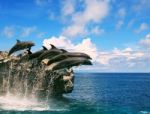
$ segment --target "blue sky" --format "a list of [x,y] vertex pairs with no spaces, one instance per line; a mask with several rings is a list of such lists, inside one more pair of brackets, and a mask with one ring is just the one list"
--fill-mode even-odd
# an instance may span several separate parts
[[0,40],[0,50],[4,50],[8,51],[16,41],[16,39],[25,40],[31,40],[37,44],[32,50],[34,51],[40,49],[42,45],[50,46],[47,44],[52,43],[59,47],[65,48],[71,51],[81,51],[89,54],[93,59],[94,65],[89,67],[80,67],[79,70],[101,72],[150,72],[149,66],[150,64],[149,60],[150,60],[149,52],[150,44],[150,16],[148,15],[150,10],[150,0],[121,0],[123,1],[117,0],[55,0],[0,0]]

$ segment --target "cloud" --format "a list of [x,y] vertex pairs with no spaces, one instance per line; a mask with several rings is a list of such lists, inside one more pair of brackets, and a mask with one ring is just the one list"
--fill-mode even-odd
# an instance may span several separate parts
[[118,11],[118,15],[120,18],[124,18],[126,14],[126,9],[124,8],[120,8]]
[[[50,44],[52,44],[58,46],[59,48],[63,48],[70,50],[72,50],[74,46],[71,41],[66,38],[67,37],[61,36],[57,37],[53,36],[52,37],[45,39],[44,38],[43,45],[50,49],[51,48]],[[69,49],[68,48],[69,46]]]
[[83,39],[82,42],[76,45],[75,44],[74,50],[78,52],[81,52],[86,53],[90,55],[92,57],[93,61],[96,61],[98,54],[97,48],[95,44],[93,43],[92,42],[90,38],[85,38],[87,39]]
[[34,26],[32,27],[23,27],[21,33],[21,37],[27,37],[31,34],[36,30],[36,27]]
[[[110,64],[112,60],[116,59],[115,61],[117,62],[121,60],[124,59],[126,63],[127,62],[128,62],[134,59],[140,58],[140,57],[144,56],[144,53],[139,51],[134,51],[130,48],[126,48],[122,50],[118,49],[119,48],[115,48],[111,51],[109,52],[107,51],[101,52],[100,51],[98,60],[101,64],[109,66],[112,64]],[[125,63],[121,63],[119,64],[123,64]],[[117,65],[119,63],[115,64]]]
[[97,53],[97,49],[95,44],[93,44],[90,38],[88,38],[82,39],[84,40],[80,43],[76,44],[76,45],[71,42],[72,41],[67,38],[63,36],[55,37],[54,35],[53,37],[45,39],[44,38],[43,45],[47,47],[47,48],[51,48],[50,44],[52,44],[58,46],[58,48],[63,48],[69,51],[78,52],[83,52],[89,54],[93,59],[93,61],[96,61]]
[[135,21],[135,19],[131,19],[128,23],[127,27],[130,28],[134,25]]
[[140,27],[134,31],[137,33],[139,33],[144,31],[148,29],[149,28],[147,24],[145,23],[141,23]]
[[73,37],[80,35],[84,35],[88,33],[88,25],[91,23],[99,23],[107,16],[109,9],[109,5],[108,1],[104,0],[93,0],[91,3],[91,0],[85,0],[84,2],[83,0],[84,6],[83,10],[78,10],[73,12],[75,13],[72,13],[70,17],[71,17],[71,20],[68,22],[72,24],[70,24],[66,27],[63,29],[63,33],[62,34],[66,36]]
[[91,34],[99,35],[104,33],[105,31],[105,30],[100,28],[97,26],[95,26],[95,27],[91,29]]
[[139,43],[141,44],[139,45],[142,45],[144,47],[150,48],[150,34],[148,34],[144,37],[146,38],[141,39]]
[[84,66],[80,68],[80,70],[103,71],[111,71],[109,72],[114,71],[112,72],[118,71],[116,72],[121,71],[125,72],[130,71],[137,71],[138,68],[140,72],[141,71],[142,71],[139,66],[140,66],[141,63],[142,70],[143,69],[147,70],[147,65],[150,63],[144,62],[149,59],[150,59],[150,56],[145,51],[139,50],[134,50],[130,47],[128,47],[124,49],[120,50],[122,49],[114,48],[114,49],[109,51],[98,49],[95,44],[91,41],[91,38],[86,38],[81,41],[81,42],[76,44],[74,43],[66,37],[62,36],[57,37],[53,36],[53,37],[48,38],[43,41],[43,45],[44,45],[49,48],[50,48],[50,45],[48,44],[53,44],[59,48],[63,48],[69,51],[77,52],[81,52],[89,54],[92,58],[93,64],[93,66]]
[[37,34],[37,38],[43,38],[44,37],[46,33],[44,32],[40,32]]
[[120,29],[124,23],[124,21],[123,20],[119,20],[116,25],[116,29]]
[[68,27],[63,29],[63,31],[62,35],[70,37],[76,37],[78,35],[83,35],[83,37],[86,33],[87,35],[87,30],[85,26],[84,25],[74,24],[69,26]]
[[140,0],[137,2],[138,3],[134,5],[133,9],[134,9],[136,13],[141,14],[145,12],[149,11],[150,7],[150,1],[148,0]]
[[11,26],[5,26],[2,32],[2,35],[7,36],[5,37],[12,38],[14,35],[14,28]]
[[62,7],[61,11],[62,9],[62,14],[65,16],[72,15],[70,14],[74,13],[75,9],[74,10],[75,6],[75,1],[73,0],[64,0],[62,3]]
[[124,19],[126,15],[126,9],[124,8],[120,8],[117,13],[117,16],[118,20],[116,24],[116,29],[120,29],[123,25],[124,23]]

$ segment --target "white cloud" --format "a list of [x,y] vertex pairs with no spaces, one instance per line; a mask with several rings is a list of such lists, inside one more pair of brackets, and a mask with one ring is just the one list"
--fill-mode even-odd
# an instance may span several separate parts
[[146,38],[141,39],[140,42],[140,43],[142,46],[150,48],[150,34],[148,34],[144,37]]
[[66,36],[70,37],[74,37],[78,35],[85,35],[87,32],[87,28],[86,30],[85,26],[77,24],[74,24],[69,26],[63,30],[63,35]]
[[150,8],[150,0],[140,0],[137,2],[138,3],[134,5],[133,8],[135,11],[135,13],[142,14],[144,12],[149,10]]
[[124,8],[120,8],[118,11],[117,16],[118,20],[116,24],[116,29],[120,29],[123,25],[124,23],[124,19],[126,15],[126,9]]
[[132,27],[134,25],[135,21],[135,19],[131,19],[128,23],[128,28]]
[[71,15],[73,13],[74,13],[75,8],[74,10],[75,6],[75,1],[73,0],[64,0],[62,4],[63,8],[62,6],[62,14],[65,16]]
[[89,54],[92,58],[93,64],[93,66],[85,66],[80,69],[85,70],[90,70],[90,67],[92,70],[103,71],[125,71],[137,71],[136,67],[137,68],[138,68],[140,72],[140,68],[138,66],[142,65],[140,66],[144,68],[150,63],[144,62],[149,59],[150,59],[150,56],[146,52],[141,50],[137,51],[129,47],[126,48],[121,50],[122,49],[114,48],[113,50],[107,51],[102,50],[98,49],[94,43],[92,42],[90,38],[86,38],[81,41],[80,43],[74,44],[72,41],[65,37],[64,36],[56,37],[53,36],[53,37],[45,39],[43,42],[43,45],[50,48],[50,45],[48,44],[53,44],[57,47],[58,45],[58,48],[63,48],[69,51],[77,52],[81,52]]
[[67,27],[63,29],[63,35],[73,37],[83,34],[88,33],[87,30],[88,32],[88,24],[91,23],[100,23],[104,17],[105,18],[107,16],[109,8],[109,4],[108,1],[104,0],[85,0],[84,3],[85,6],[83,10],[74,12],[71,16],[71,24]]
[[2,35],[4,35],[9,38],[13,37],[14,35],[14,28],[11,26],[5,26],[2,32]]
[[139,33],[144,31],[148,29],[149,28],[147,24],[145,23],[141,23],[140,27],[134,31],[137,33]]
[[75,44],[74,50],[79,52],[83,52],[88,54],[92,57],[93,61],[96,61],[98,54],[97,49],[95,44],[93,43],[92,42],[90,38],[85,38],[87,39],[82,39],[84,40],[80,43],[76,45]]
[[38,38],[43,38],[45,36],[45,32],[39,32],[37,35]]
[[92,27],[91,34],[99,35],[104,33],[105,31],[105,30],[100,28],[97,26],[93,28]]
[[[50,49],[51,48],[50,44],[52,44],[58,46],[59,48],[63,48],[70,50],[72,50],[74,46],[71,41],[66,38],[67,37],[62,36],[56,37],[54,36],[46,39],[44,39],[43,44],[43,45]],[[68,48],[69,46],[69,49]]]
[[53,35],[53,37],[46,39],[43,41],[43,45],[47,47],[47,48],[51,48],[50,44],[52,44],[56,46],[58,46],[58,48],[63,48],[69,51],[78,52],[83,52],[88,54],[92,57],[93,61],[96,61],[97,53],[98,53],[97,50],[96,45],[92,43],[90,38],[83,39],[83,41],[81,43],[77,44],[76,45],[72,43],[69,39],[63,36],[58,37],[54,37]]
[[85,24],[91,21],[96,22],[100,22],[108,13],[108,2],[105,0],[102,1],[98,0],[93,0],[91,3],[91,0],[85,0],[86,7],[84,11],[83,12],[79,12],[74,15],[75,18],[73,18],[74,23],[83,23]]
[[116,29],[119,29],[123,26],[124,22],[123,20],[119,20],[116,25]]
[[36,27],[34,26],[32,27],[23,27],[21,33],[21,37],[27,37],[36,30]]
[[[121,61],[119,60],[123,59],[126,60],[124,61],[130,63],[131,60],[143,57],[144,55],[144,53],[139,51],[134,51],[130,48],[126,48],[122,50],[121,50],[117,48],[113,48],[115,49],[109,52],[108,51],[100,52],[99,55],[98,61],[102,64],[108,66],[112,65],[111,64],[111,61],[115,59],[116,59],[115,62]],[[125,62],[121,63],[119,64],[125,64],[123,63]],[[117,65],[119,63],[115,64]]]
[[124,8],[122,8],[118,10],[118,15],[120,18],[124,18],[126,14],[126,9]]

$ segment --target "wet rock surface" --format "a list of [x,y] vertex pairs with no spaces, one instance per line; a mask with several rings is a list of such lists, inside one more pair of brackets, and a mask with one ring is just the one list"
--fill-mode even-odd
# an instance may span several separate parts
[[29,61],[25,58],[24,59],[20,59],[19,57],[14,56],[8,57],[7,55],[9,54],[6,52],[2,52],[1,50],[0,55],[0,93],[3,94],[11,93],[12,94],[29,97],[34,96],[42,98],[48,98],[52,96],[60,96],[64,93],[68,93],[72,92],[73,88],[74,78],[74,74],[72,69],[68,69],[66,68],[58,70],[52,71],[53,70],[48,70],[46,65],[44,64],[37,64],[37,59]]

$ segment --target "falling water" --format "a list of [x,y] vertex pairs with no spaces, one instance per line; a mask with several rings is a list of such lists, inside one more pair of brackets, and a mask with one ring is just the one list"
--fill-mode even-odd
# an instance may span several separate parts
[[[37,64],[37,60],[29,61],[20,61],[12,59],[8,60],[1,63],[0,64],[0,84],[1,82],[0,89],[0,106],[1,104],[0,110],[53,110],[49,103],[51,96],[57,96],[68,92],[65,90],[65,85],[67,85],[66,81],[64,82],[62,77],[68,75],[68,71],[65,69],[60,70],[56,71],[51,71],[47,69],[45,65],[41,64]],[[57,109],[59,110],[58,106]]]
[[[10,81],[11,77],[12,65],[13,64],[10,60],[10,68],[8,69],[8,73],[7,86],[7,90],[6,91],[9,96],[10,93],[9,89],[10,87]],[[3,78],[5,78],[4,76]]]

